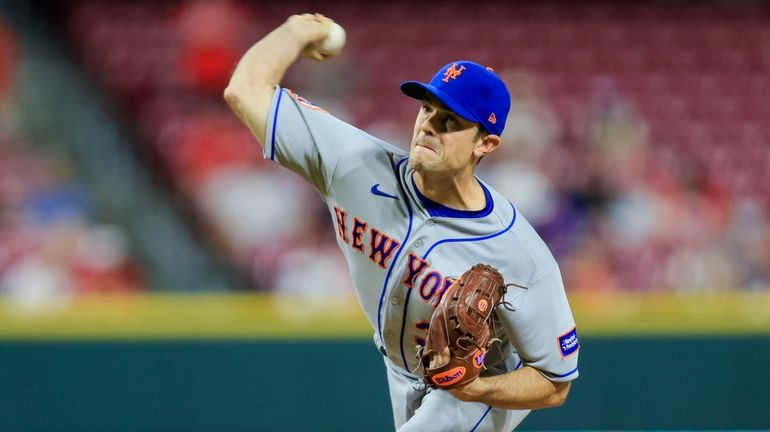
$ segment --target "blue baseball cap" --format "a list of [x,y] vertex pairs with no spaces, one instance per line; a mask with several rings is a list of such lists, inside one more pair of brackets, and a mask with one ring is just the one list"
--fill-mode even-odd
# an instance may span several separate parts
[[401,84],[400,89],[406,95],[416,99],[423,99],[427,93],[434,95],[456,114],[467,120],[481,124],[489,132],[498,136],[502,134],[510,107],[510,95],[503,81],[496,75],[492,69],[470,61],[455,61],[444,66],[437,72],[428,84],[417,81],[407,81]]

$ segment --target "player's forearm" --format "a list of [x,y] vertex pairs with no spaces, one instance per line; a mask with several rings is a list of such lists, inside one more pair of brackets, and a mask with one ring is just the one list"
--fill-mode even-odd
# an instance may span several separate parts
[[225,94],[242,91],[255,91],[269,89],[280,83],[288,68],[296,61],[307,42],[302,40],[292,32],[288,21],[274,30],[248,49],[239,62],[232,75]]
[[294,38],[285,24],[274,30],[250,48],[239,62],[224,93],[224,98],[241,121],[248,126],[256,137],[261,140],[265,133],[266,119],[275,85],[279,84],[289,67],[298,57],[302,48],[298,39]]
[[509,409],[535,409],[559,406],[565,401],[569,390],[569,382],[552,382],[541,375],[535,368],[525,367],[519,370],[492,377],[482,377],[457,391],[452,391],[455,396],[463,400],[480,402],[495,407]]
[[299,16],[293,16],[254,45],[244,54],[234,71],[224,94],[224,98],[242,122],[246,124],[258,139],[262,139],[264,136],[269,108],[275,86],[280,83],[288,69],[308,46],[324,37],[328,29],[324,22],[325,18],[306,14]]

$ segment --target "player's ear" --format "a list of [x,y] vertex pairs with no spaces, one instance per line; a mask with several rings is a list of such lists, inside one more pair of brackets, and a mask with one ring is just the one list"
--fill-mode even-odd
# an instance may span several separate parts
[[497,135],[490,134],[486,134],[479,140],[474,148],[474,154],[478,159],[496,150],[501,143],[501,138]]

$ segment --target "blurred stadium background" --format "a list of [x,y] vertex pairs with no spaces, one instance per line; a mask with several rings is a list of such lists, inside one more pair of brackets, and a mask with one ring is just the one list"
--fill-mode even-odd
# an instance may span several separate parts
[[494,67],[508,83],[514,100],[502,149],[482,165],[481,176],[507,194],[543,236],[559,259],[582,339],[581,374],[565,407],[532,413],[520,429],[770,429],[770,33],[770,3],[760,1],[594,2],[323,1],[195,1],[0,1],[0,427],[9,431],[293,431],[392,430],[386,384],[378,353],[373,350],[323,203],[299,178],[263,161],[255,141],[225,106],[220,95],[238,58],[250,45],[294,13],[318,11],[339,21],[349,32],[344,54],[321,65],[300,59],[284,83],[341,118],[394,143],[407,145],[417,106],[397,91],[401,80],[429,78],[438,67],[453,59],[470,59]]

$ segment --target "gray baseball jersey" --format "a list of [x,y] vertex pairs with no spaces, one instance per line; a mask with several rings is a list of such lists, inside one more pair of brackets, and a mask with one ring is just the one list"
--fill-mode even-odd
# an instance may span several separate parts
[[339,246],[349,266],[360,304],[375,332],[375,339],[391,362],[408,374],[418,371],[417,349],[424,341],[433,310],[452,281],[475,263],[486,263],[499,269],[507,283],[511,284],[505,297],[513,310],[497,307],[502,344],[486,355],[485,364],[498,374],[519,367],[522,363],[535,368],[551,381],[570,381],[578,376],[578,336],[557,263],[547,247],[532,227],[514,206],[488,185],[481,182],[488,204],[480,211],[459,211],[445,207],[424,197],[415,186],[407,153],[340,120],[289,90],[277,88],[272,101],[264,141],[264,156],[301,175],[316,188],[328,206]]

